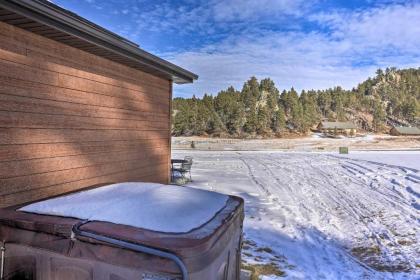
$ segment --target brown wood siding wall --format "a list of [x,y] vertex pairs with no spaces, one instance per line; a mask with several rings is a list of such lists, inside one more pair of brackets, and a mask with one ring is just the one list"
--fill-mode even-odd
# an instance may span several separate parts
[[129,181],[146,181],[167,183],[170,165],[170,104],[172,85],[170,81],[115,63],[0,22],[0,207],[23,203],[48,197],[98,184]]

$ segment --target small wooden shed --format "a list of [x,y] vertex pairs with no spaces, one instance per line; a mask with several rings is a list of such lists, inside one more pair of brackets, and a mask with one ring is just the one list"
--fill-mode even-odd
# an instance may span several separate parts
[[197,79],[196,75],[147,52],[134,43],[129,41],[45,0],[0,0],[0,207],[36,200],[100,184],[129,181],[143,181],[168,183],[170,168],[170,135],[172,83],[190,83]]
[[335,122],[323,121],[321,122],[320,122],[317,128],[320,132],[327,134],[337,134],[352,135],[356,135],[357,129],[356,125],[354,123],[350,122]]
[[420,136],[420,129],[416,127],[407,127],[399,126],[395,126],[390,130],[390,134],[396,136]]

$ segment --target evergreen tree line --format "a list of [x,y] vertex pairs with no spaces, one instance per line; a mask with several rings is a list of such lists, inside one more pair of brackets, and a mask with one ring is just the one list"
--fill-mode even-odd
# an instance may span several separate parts
[[418,121],[420,114],[420,68],[400,70],[393,68],[388,68],[384,71],[379,69],[374,78],[370,78],[351,90],[345,90],[340,87],[336,87],[325,90],[304,90],[299,93],[294,89],[279,91],[271,79],[267,78],[260,81],[253,77],[246,81],[240,91],[232,87],[222,90],[215,96],[206,94],[201,98],[174,98],[173,103],[173,116],[172,133],[177,136],[208,135],[219,137],[252,137],[259,136],[270,137],[275,136],[279,137],[289,133],[306,134],[322,120],[337,121],[353,121],[361,130],[377,132],[386,130],[393,123],[411,125]]

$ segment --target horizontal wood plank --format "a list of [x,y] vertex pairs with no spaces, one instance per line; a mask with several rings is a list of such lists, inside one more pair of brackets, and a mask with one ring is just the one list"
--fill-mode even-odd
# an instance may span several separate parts
[[[98,165],[58,171],[54,172],[35,174],[14,178],[4,179],[0,179],[0,195],[6,195],[24,192],[30,190],[41,189],[49,186],[82,180],[111,174],[120,173],[129,170],[136,170],[141,173],[146,171],[165,172],[165,159],[157,157],[151,160],[141,162],[136,160],[111,163],[106,163]],[[130,181],[128,177],[126,181]]]
[[155,138],[153,139],[143,139],[123,141],[111,141],[89,142],[63,143],[34,144],[16,145],[0,145],[0,163],[3,162],[18,161],[32,159],[42,159],[47,158],[71,156],[92,154],[99,153],[108,153],[126,151],[141,151],[147,147],[163,147],[168,148],[168,138]]
[[154,89],[147,91],[134,91],[130,89],[119,87],[85,79],[48,70],[28,66],[14,62],[12,59],[6,60],[1,58],[2,51],[0,49],[0,75],[5,77],[54,86],[61,88],[70,89],[114,97],[118,97],[126,99],[155,104],[166,104],[169,99],[169,95],[160,91],[161,94]]
[[167,121],[167,116],[163,114],[159,114],[126,110],[122,109],[97,106],[52,100],[48,100],[32,97],[21,96],[10,94],[2,94],[2,90],[0,85],[0,111],[15,111],[33,113],[45,113],[57,115],[82,116],[98,118],[105,118],[127,120],[134,120],[163,122]]
[[167,80],[160,80],[154,83],[143,82],[137,79],[137,83],[132,83],[115,78],[112,76],[104,74],[100,75],[88,70],[88,69],[75,68],[71,66],[72,64],[62,60],[28,49],[27,50],[27,57],[35,61],[45,61],[46,59],[51,63],[47,65],[43,64],[35,64],[42,69],[49,69],[56,72],[88,80],[97,82],[115,87],[119,87],[124,89],[128,89],[138,93],[148,93],[153,92],[154,97],[168,99],[169,84]]
[[26,56],[27,54],[27,48],[19,44],[14,43],[9,40],[1,40],[0,38],[0,49],[10,51],[8,52],[13,52],[17,54],[24,55]]
[[121,172],[117,172],[96,177],[49,186],[41,189],[32,189],[18,193],[9,194],[0,196],[0,207],[6,207],[10,205],[14,205],[42,199],[86,188],[87,187],[102,184],[109,184],[127,181],[134,182],[154,182],[158,183],[164,181],[164,177],[154,170],[150,171],[143,169],[134,169],[132,170],[126,170]]
[[90,105],[93,106],[113,108],[146,113],[160,114],[163,115],[168,116],[169,101],[165,104],[159,104],[159,107],[152,103],[142,101],[125,99],[121,97],[114,97],[75,90],[56,87],[50,85],[21,80],[17,78],[11,78],[0,75],[0,93],[49,100],[61,101],[70,103]]
[[59,129],[55,128],[49,129],[38,129],[16,128],[0,128],[0,145],[25,144],[36,144],[62,143],[85,142],[121,141],[131,141],[147,139],[153,140],[163,138],[169,139],[168,130],[142,130],[138,131],[134,130],[109,130],[67,129]]
[[37,69],[35,71],[32,69],[16,63],[4,60],[0,60],[0,75],[5,77],[28,81],[56,86],[60,85],[58,81],[59,73]]
[[0,46],[0,61],[6,62],[30,69],[33,71],[46,71],[62,75],[64,80],[82,80],[86,83],[96,85],[95,90],[106,90],[107,94],[131,93],[131,98],[135,98],[137,95],[142,96],[150,96],[157,100],[165,100],[169,99],[169,86],[166,80],[160,81],[160,86],[142,85],[144,86],[135,85],[108,77],[99,75],[92,73],[53,63],[43,60],[35,59],[22,54],[20,54],[3,49]]
[[170,81],[91,54],[9,25],[0,21],[0,207],[27,202],[85,188],[93,185],[129,181],[148,181],[167,183],[170,166],[170,104],[172,83]]
[[151,74],[139,71],[129,67],[83,51],[26,31],[9,25],[4,23],[0,22],[0,41],[7,41],[26,49],[29,56],[55,62],[58,64],[64,64],[65,61],[68,66],[77,69],[83,69],[90,72],[99,73],[108,76],[112,76],[118,80],[126,81],[133,84],[154,86],[161,85],[163,90],[169,87],[169,83],[163,85],[162,79]]
[[22,128],[62,128],[85,129],[123,129],[146,130],[168,130],[169,123],[156,121],[134,120],[109,119],[101,118],[58,115],[34,113],[29,113],[14,111],[0,111],[0,127],[7,128],[7,127]]
[[167,147],[151,145],[150,146],[146,146],[141,149],[99,153],[91,153],[76,155],[57,157],[53,157],[13,161],[1,162],[0,178],[10,178],[34,174],[51,172],[90,166],[100,165],[100,164],[134,160],[140,161],[149,160],[154,157],[159,156],[166,155]]

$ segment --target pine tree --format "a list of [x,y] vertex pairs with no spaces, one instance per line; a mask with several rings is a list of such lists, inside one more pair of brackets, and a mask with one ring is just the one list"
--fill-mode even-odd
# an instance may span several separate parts
[[227,131],[231,135],[240,135],[244,121],[244,116],[245,112],[242,101],[240,103],[240,93],[236,91],[233,87],[229,87],[226,91],[221,91],[217,96],[214,101],[215,110],[220,117],[220,119]]
[[380,103],[376,103],[374,108],[373,115],[373,126],[375,131],[378,132],[382,130],[386,116],[382,106]]
[[270,127],[270,116],[266,106],[261,106],[258,110],[257,115],[256,132],[261,135],[265,135],[265,134],[269,133]]
[[419,112],[417,102],[414,98],[410,98],[402,104],[402,112],[404,119],[405,119],[410,122],[414,122],[416,117],[417,116]]
[[[254,76],[245,82],[240,92],[231,87],[218,93],[215,97],[205,94],[202,99],[194,97],[188,98],[174,98],[173,103],[173,118],[172,131],[174,135],[220,135],[227,133],[232,136],[240,136],[244,133],[251,135],[268,135],[281,133],[285,131],[286,125],[293,132],[306,132],[323,118],[333,121],[345,121],[349,115],[354,119],[359,114],[372,116],[373,120],[372,126],[368,123],[362,127],[376,132],[385,129],[387,116],[391,116],[414,125],[419,121],[420,113],[420,68],[400,70],[393,68],[386,68],[385,71],[379,69],[376,76],[368,79],[351,90],[345,90],[339,87],[322,90],[302,91],[299,95],[293,87],[289,91],[283,90],[280,95],[273,81],[269,78],[259,81]],[[367,122],[362,118],[363,124]]]
[[286,122],[283,106],[279,106],[278,110],[274,112],[274,115],[271,121],[271,128],[273,132],[278,134],[279,133],[283,132],[285,130]]

